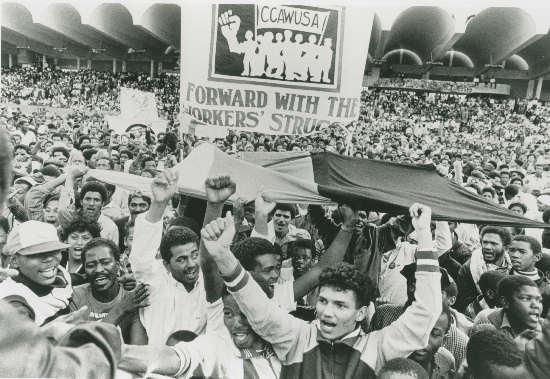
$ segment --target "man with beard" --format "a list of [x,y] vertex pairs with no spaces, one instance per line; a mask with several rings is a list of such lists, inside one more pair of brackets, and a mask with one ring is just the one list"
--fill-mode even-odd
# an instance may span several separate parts
[[481,292],[478,285],[479,279],[483,272],[496,270],[507,274],[511,267],[506,249],[510,245],[511,239],[510,231],[502,227],[492,226],[487,226],[481,230],[481,249],[475,249],[470,258],[460,269],[457,283],[459,291],[455,307],[461,312],[464,312],[466,308]]
[[69,245],[68,252],[63,254],[61,264],[70,274],[73,287],[86,282],[85,272],[81,257],[84,246],[91,240],[100,236],[100,225],[96,222],[90,221],[86,221],[80,217],[78,217],[65,227],[59,233],[61,240]]
[[[150,286],[150,307],[144,308],[140,313],[141,320],[146,329],[150,344],[164,345],[168,337],[177,330],[187,330],[198,334],[202,333],[206,324],[206,297],[200,267],[198,237],[191,229],[184,227],[171,229],[163,237],[163,216],[168,203],[176,192],[177,182],[177,174],[168,168],[151,183],[152,201],[149,211],[136,217],[132,247],[129,259],[134,275],[137,280]],[[162,260],[156,259],[159,244]]]
[[269,342],[282,361],[281,377],[305,378],[318,377],[349,378],[374,378],[387,360],[406,356],[427,345],[429,334],[441,314],[442,302],[437,255],[433,250],[430,230],[431,208],[415,203],[410,209],[413,224],[417,232],[419,249],[416,254],[420,262],[416,269],[417,283],[414,302],[397,321],[380,331],[365,333],[360,326],[367,313],[367,307],[374,297],[375,287],[364,275],[349,264],[341,263],[323,270],[319,279],[319,296],[316,305],[316,320],[311,323],[293,317],[268,298],[258,285],[244,269],[229,249],[228,241],[232,241],[234,234],[234,225],[232,217],[216,220],[204,227],[201,233],[205,247],[215,261],[228,288],[254,331],[262,338]]
[[0,293],[2,298],[11,295],[21,295],[32,308],[35,314],[35,323],[40,325],[67,307],[72,293],[70,275],[60,264],[62,251],[70,246],[60,242],[56,230],[53,225],[37,221],[28,221],[19,225],[10,232],[5,248],[8,253],[13,256],[11,260],[12,267],[18,269],[19,273],[16,277],[7,279],[0,284]]
[[139,284],[131,291],[125,290],[118,280],[120,254],[118,248],[112,241],[101,238],[94,238],[85,245],[82,251],[82,263],[88,283],[75,287],[70,305],[71,310],[75,311],[85,306],[88,308],[89,312],[86,318],[91,321],[101,321],[120,326],[123,335],[126,343],[138,344],[146,341],[136,340],[136,336],[131,333],[137,330],[143,330],[136,309],[148,306],[149,291],[144,284]]
[[117,244],[119,243],[119,233],[115,223],[101,212],[103,206],[108,200],[108,191],[102,183],[95,181],[89,181],[85,183],[79,193],[80,207],[75,209],[74,202],[74,194],[72,186],[75,179],[85,174],[86,170],[78,168],[69,175],[65,183],[65,188],[62,192],[60,204],[60,208],[69,202],[69,205],[59,210],[58,216],[60,225],[63,227],[68,224],[77,217],[81,217],[85,220],[98,222],[101,227],[101,237],[109,239]]

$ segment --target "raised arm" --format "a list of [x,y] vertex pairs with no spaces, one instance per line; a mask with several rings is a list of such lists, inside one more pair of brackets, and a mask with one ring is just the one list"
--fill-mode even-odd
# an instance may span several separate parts
[[268,226],[268,217],[271,212],[276,206],[276,202],[271,199],[268,195],[261,191],[259,191],[256,197],[255,202],[255,223],[254,228],[251,234],[251,237],[258,237],[263,238],[269,240],[273,244],[275,241],[275,235],[269,235]]
[[35,186],[30,189],[25,198],[25,202],[24,204],[30,220],[40,220],[42,217],[42,212],[44,207],[43,202],[47,195],[51,194],[57,187],[64,184],[67,176],[67,174],[63,174],[58,177],[41,185]]
[[[222,211],[224,204],[236,190],[236,185],[228,175],[209,178],[205,181],[205,188],[207,199],[207,206],[204,220],[203,227],[207,225],[221,216]],[[217,267],[213,259],[205,248],[202,239],[199,247],[201,262],[201,269],[203,273],[206,294],[206,298],[208,302],[212,303],[221,298],[224,285],[223,280],[220,275]]]
[[354,225],[357,219],[357,212],[347,205],[343,205],[338,208],[343,218],[343,223],[338,233],[327,250],[316,265],[312,267],[309,271],[299,278],[294,283],[294,293],[295,299],[300,299],[318,285],[319,277],[323,269],[330,267],[342,261],[345,255],[352,236]]
[[433,249],[433,244],[430,227],[431,217],[431,208],[420,204],[413,204],[410,209],[413,225],[416,231],[418,240],[418,247],[416,253],[416,280],[415,299],[402,316],[390,325],[378,332],[378,348],[379,352],[376,365],[377,370],[388,360],[399,357],[406,357],[414,351],[424,348],[427,344],[432,329],[442,311],[442,302],[439,267],[436,253]]
[[156,254],[161,242],[163,226],[163,215],[169,201],[176,191],[177,185],[177,174],[168,168],[154,179],[151,185],[152,193],[152,200],[150,208],[145,215],[138,215],[135,222],[132,250],[129,258],[136,280],[149,284],[155,279],[157,270],[163,270],[162,266],[155,258]]
[[230,250],[229,246],[235,232],[232,216],[228,215],[225,219],[217,219],[204,227],[201,234],[205,246],[215,261],[227,287],[237,302],[241,310],[256,333],[273,346],[279,358],[283,359],[301,336],[301,331],[308,331],[308,324],[290,315],[271,301],[254,280],[244,269]]

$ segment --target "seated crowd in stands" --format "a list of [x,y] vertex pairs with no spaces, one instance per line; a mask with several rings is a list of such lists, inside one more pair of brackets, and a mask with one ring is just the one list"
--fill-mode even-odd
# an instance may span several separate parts
[[[146,75],[100,73],[87,70],[68,73],[57,70],[14,69],[2,75],[2,93],[10,102],[0,112],[0,200],[6,200],[0,222],[1,272],[0,281],[0,342],[0,372],[10,377],[94,377],[115,376],[115,369],[139,375],[154,373],[175,377],[268,378],[548,378],[550,373],[550,235],[544,230],[432,220],[430,204],[412,204],[406,215],[383,214],[346,205],[328,206],[277,203],[261,191],[251,203],[226,204],[238,186],[229,176],[214,176],[205,180],[206,199],[197,199],[177,192],[178,173],[172,169],[202,140],[179,132],[177,79],[148,79]],[[350,126],[354,137],[347,139],[344,129],[330,128],[313,137],[275,136],[233,132],[212,142],[229,155],[244,152],[324,151],[409,164],[433,164],[441,175],[494,204],[531,219],[550,224],[550,150],[547,146],[550,109],[545,104],[493,98],[387,89],[364,91],[361,120]],[[101,111],[114,111],[119,86],[129,86],[155,91],[170,124],[166,132],[156,135],[150,128],[138,126],[121,136],[110,130]],[[90,168],[121,172],[153,178],[147,191],[130,191],[89,175]],[[13,105],[23,101],[52,107],[26,114]],[[53,108],[83,105],[61,115]],[[78,82],[82,84],[78,93],[63,92]]]

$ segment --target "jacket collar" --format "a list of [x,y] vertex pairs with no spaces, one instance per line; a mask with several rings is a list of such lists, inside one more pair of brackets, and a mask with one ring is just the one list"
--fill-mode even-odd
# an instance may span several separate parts
[[332,341],[326,339],[321,336],[319,329],[319,321],[315,319],[314,323],[318,330],[317,337],[317,341],[326,343],[331,344],[344,344],[353,347],[357,339],[360,335],[364,334],[360,326],[355,329],[351,332],[344,336],[336,340]]

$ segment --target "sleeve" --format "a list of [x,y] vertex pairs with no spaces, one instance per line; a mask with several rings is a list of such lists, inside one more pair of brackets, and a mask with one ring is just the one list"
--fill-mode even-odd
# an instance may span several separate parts
[[72,329],[61,339],[59,345],[55,346],[43,335],[38,327],[30,322],[21,320],[20,316],[6,302],[0,302],[0,318],[2,325],[11,325],[0,329],[0,360],[2,368],[2,376],[9,377],[50,377],[85,378],[105,378],[114,377],[117,364],[121,355],[121,340],[119,332],[114,326],[100,323],[87,323]]
[[162,220],[156,223],[151,223],[145,219],[145,214],[141,214],[136,218],[134,232],[134,239],[132,245],[132,249],[129,259],[135,278],[139,281],[150,285],[158,276],[159,272],[163,267],[159,267],[160,263],[155,257],[161,241],[163,224]]
[[396,321],[379,331],[378,348],[378,355],[376,369],[380,369],[388,360],[400,357],[406,357],[416,350],[422,349],[427,345],[431,331],[442,311],[442,301],[440,279],[440,274],[436,252],[428,251],[417,251],[416,256],[417,260],[415,300]]
[[25,198],[25,207],[27,211],[30,220],[35,220],[42,221],[43,202],[45,198],[50,192],[45,190],[44,186],[36,186],[31,188]]
[[434,248],[439,256],[452,248],[452,238],[450,229],[449,225],[447,221],[436,221],[435,238]]
[[534,377],[536,379],[543,379],[548,377],[548,373],[550,373],[550,317],[547,317],[546,322],[542,329],[542,333],[536,338],[527,343],[525,351],[525,363],[527,368]]
[[298,342],[298,340],[303,332],[308,330],[308,323],[292,316],[278,306],[274,301],[270,300],[259,286],[239,264],[234,273],[224,278],[226,284],[254,331],[262,338],[271,344],[280,359],[284,361],[288,353]]

